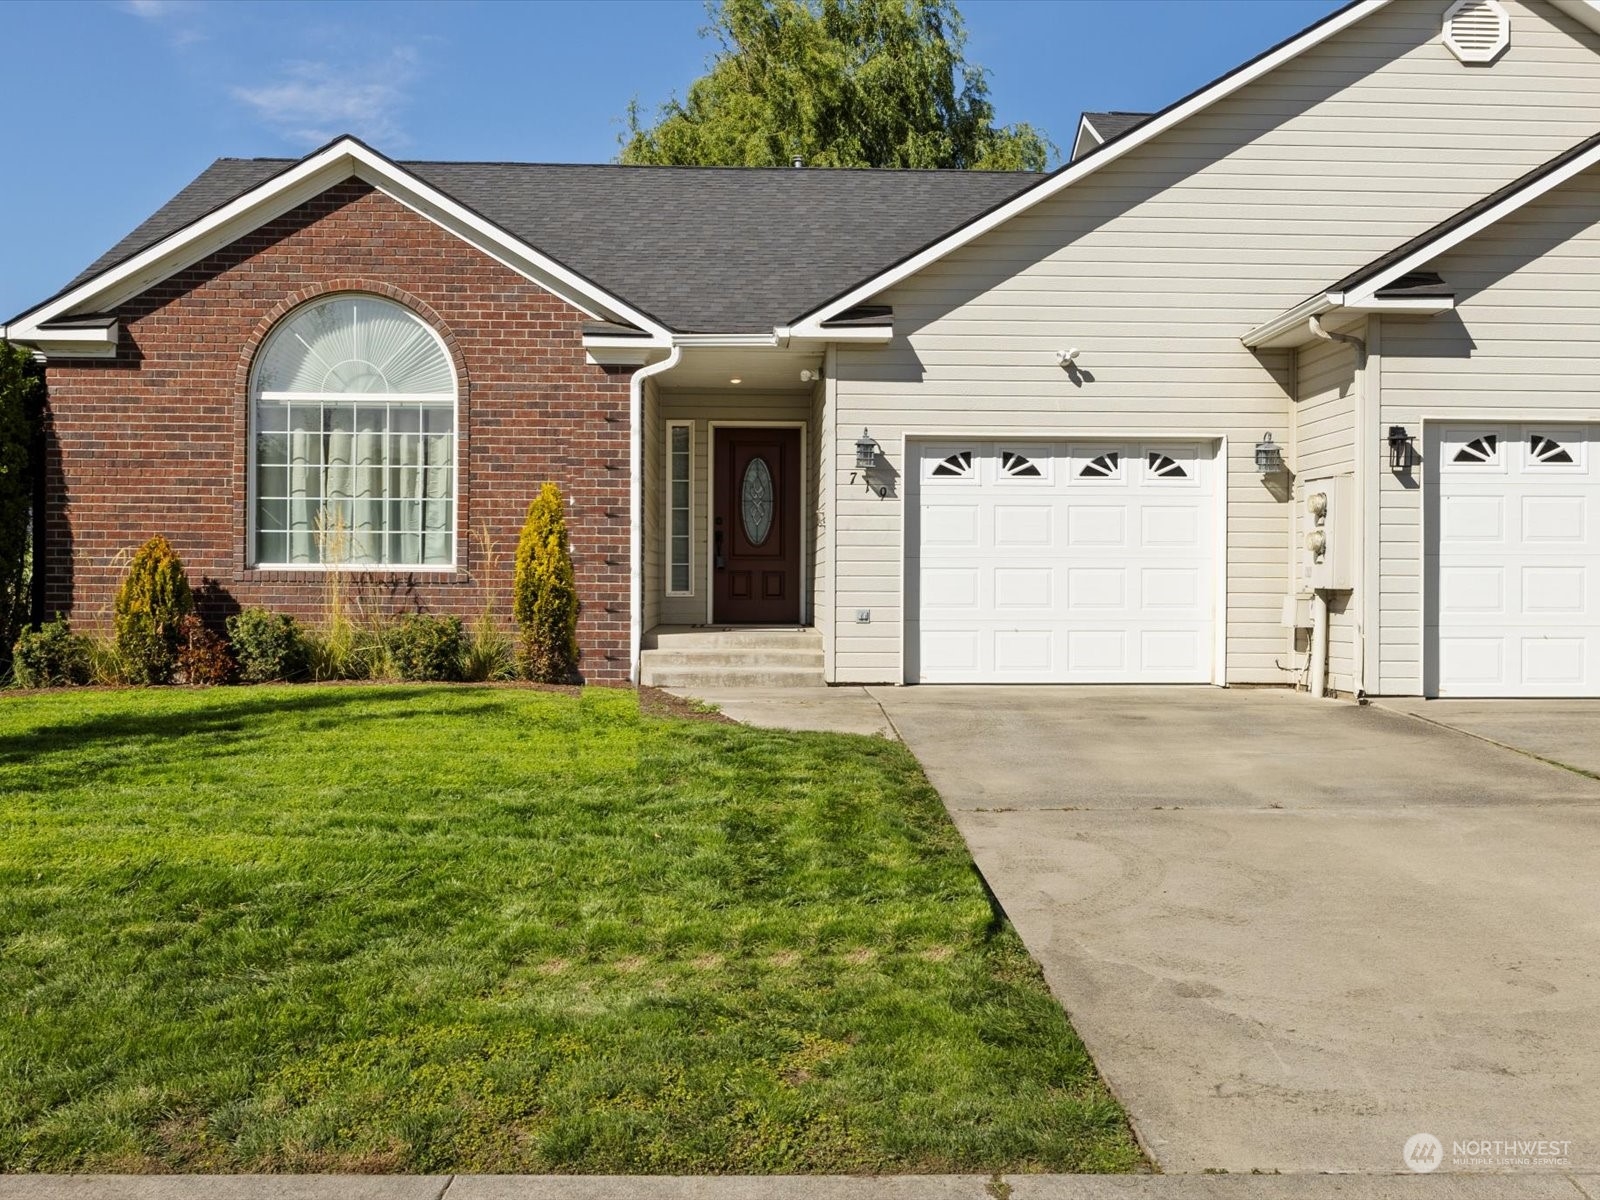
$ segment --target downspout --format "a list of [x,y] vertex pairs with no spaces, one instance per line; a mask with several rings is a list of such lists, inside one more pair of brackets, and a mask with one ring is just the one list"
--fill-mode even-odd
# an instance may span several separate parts
[[[1319,589],[1313,592],[1312,614],[1313,622],[1310,672],[1308,686],[1310,695],[1321,699],[1326,693],[1327,661],[1329,637],[1328,591]],[[1364,401],[1367,348],[1365,340],[1353,335],[1324,329],[1319,314],[1308,317],[1308,330],[1320,340],[1353,346],[1357,356],[1357,373],[1362,375],[1360,403]],[[1364,691],[1365,630],[1358,630],[1358,644],[1355,650],[1353,669],[1354,694],[1359,698]],[[1359,472],[1361,451],[1358,446],[1356,454]],[[1356,494],[1362,496],[1362,489],[1357,485]],[[1359,585],[1364,588],[1366,580],[1360,578]],[[1356,561],[1364,561],[1363,556],[1357,555]]]
[[667,357],[659,362],[642,367],[633,373],[630,382],[629,413],[630,430],[629,537],[630,584],[629,643],[629,682],[638,684],[643,631],[643,469],[643,441],[644,382],[647,378],[670,370],[681,361],[682,347],[673,344]]

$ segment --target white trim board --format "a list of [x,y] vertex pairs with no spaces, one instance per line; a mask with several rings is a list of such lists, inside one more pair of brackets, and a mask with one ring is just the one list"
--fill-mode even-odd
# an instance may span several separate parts
[[666,327],[426,183],[357,139],[345,136],[128,259],[18,317],[1,331],[7,339],[58,345],[60,354],[74,353],[69,344],[84,342],[82,353],[101,356],[114,351],[118,332],[114,323],[101,330],[60,331],[40,327],[73,313],[111,309],[351,177],[364,181],[595,319],[629,323],[646,331],[657,346],[671,342]]
[[1093,153],[1056,171],[1034,186],[985,215],[949,233],[925,249],[799,318],[789,328],[790,336],[806,338],[828,337],[822,324],[913,275],[993,229],[1130,152],[1280,66],[1385,7],[1391,0],[1359,0],[1158,114]]

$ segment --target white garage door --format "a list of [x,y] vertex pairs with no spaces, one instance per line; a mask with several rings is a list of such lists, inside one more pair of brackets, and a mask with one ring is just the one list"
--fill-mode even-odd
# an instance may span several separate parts
[[1443,696],[1590,696],[1600,694],[1600,478],[1597,474],[1593,426],[1507,423],[1445,426],[1438,440],[1435,504],[1430,506],[1431,537],[1426,574],[1432,585],[1427,634],[1434,649],[1434,693]]
[[1210,444],[1154,442],[1051,443],[987,440],[923,444],[914,462],[915,485],[907,544],[907,680],[914,682],[1210,682],[1213,676],[1216,564],[1214,448]]

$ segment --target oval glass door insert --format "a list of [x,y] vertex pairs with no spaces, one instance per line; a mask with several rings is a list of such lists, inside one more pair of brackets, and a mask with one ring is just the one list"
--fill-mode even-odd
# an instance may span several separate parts
[[774,510],[774,488],[770,471],[763,458],[755,457],[746,466],[741,487],[741,513],[746,539],[751,545],[758,546],[765,542],[771,530]]

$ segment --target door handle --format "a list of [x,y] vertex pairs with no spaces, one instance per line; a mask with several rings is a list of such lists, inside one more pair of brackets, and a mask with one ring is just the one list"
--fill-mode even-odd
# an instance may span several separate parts
[[717,529],[714,534],[714,563],[717,570],[725,570],[726,560],[723,552],[724,534],[721,529]]

